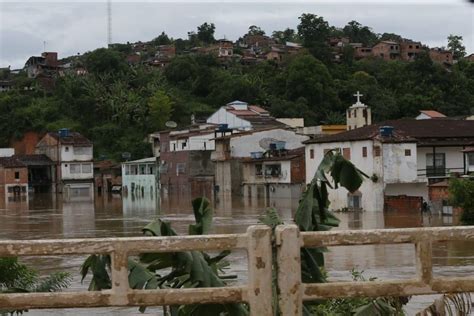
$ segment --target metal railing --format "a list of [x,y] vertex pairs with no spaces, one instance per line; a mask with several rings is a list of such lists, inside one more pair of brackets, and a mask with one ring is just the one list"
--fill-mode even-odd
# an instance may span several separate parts
[[[272,242],[271,229],[265,226],[250,226],[245,234],[194,236],[85,239],[0,241],[0,257],[13,256],[38,256],[94,254],[110,254],[112,259],[112,286],[110,290],[87,292],[26,293],[0,294],[0,310],[50,308],[106,307],[113,306],[151,306],[216,303],[248,303],[252,315],[273,316],[272,297]],[[403,296],[441,293],[474,292],[474,276],[452,277],[433,277],[432,268],[432,242],[467,240],[474,241],[474,227],[452,227],[362,230],[321,232],[299,232],[296,225],[280,225],[275,230],[276,256],[278,268],[277,280],[279,291],[278,303],[282,315],[301,315],[303,302],[321,299],[356,297]],[[134,290],[129,287],[127,261],[129,256],[141,253],[216,250],[245,249],[248,255],[248,283],[244,285],[213,288]],[[408,244],[415,245],[417,277],[412,279],[358,282],[302,283],[301,276],[300,248],[385,244]]]

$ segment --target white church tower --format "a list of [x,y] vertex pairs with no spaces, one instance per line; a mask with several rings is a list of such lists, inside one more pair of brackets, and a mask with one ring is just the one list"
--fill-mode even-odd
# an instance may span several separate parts
[[358,90],[354,95],[357,99],[357,102],[350,107],[346,110],[346,114],[347,130],[350,130],[362,127],[367,125],[371,125],[372,121],[371,120],[371,108],[359,101],[362,94],[360,94]]

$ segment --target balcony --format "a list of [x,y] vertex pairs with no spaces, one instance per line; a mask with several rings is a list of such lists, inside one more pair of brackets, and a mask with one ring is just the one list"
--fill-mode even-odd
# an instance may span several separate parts
[[417,172],[418,177],[435,178],[446,178],[451,176],[454,174],[461,174],[461,175],[465,174],[465,171],[463,167],[447,168],[440,168],[428,167],[425,169],[418,169]]

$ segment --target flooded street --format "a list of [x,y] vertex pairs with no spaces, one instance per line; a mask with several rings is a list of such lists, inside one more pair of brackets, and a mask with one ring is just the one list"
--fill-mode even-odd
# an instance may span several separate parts
[[[172,227],[180,234],[186,234],[188,225],[194,221],[189,199],[175,198],[164,199],[159,202],[153,197],[141,198],[114,196],[99,196],[67,200],[60,196],[44,195],[36,195],[28,201],[12,202],[6,205],[0,205],[0,239],[37,239],[140,236],[142,227],[155,218],[159,217],[172,223]],[[408,278],[415,276],[415,259],[414,246],[409,244],[399,245],[332,247],[326,257],[326,266],[331,280],[351,280],[351,269],[363,270],[365,278],[376,277],[382,280]],[[239,199],[222,199],[214,202],[214,232],[218,234],[245,232],[249,225],[256,224],[267,207],[275,207],[286,222],[290,222],[299,201],[278,199],[270,201]],[[370,212],[338,213],[341,223],[337,229],[358,229],[393,228],[452,225],[457,223],[457,218],[418,214]],[[474,244],[467,241],[433,244],[433,262],[435,275],[455,276],[470,275],[474,274]],[[72,257],[56,257],[24,258],[23,261],[34,267],[43,274],[55,271],[69,271],[73,276],[73,284],[68,290],[87,290],[88,282],[80,283],[79,268],[84,259],[83,255]],[[31,311],[29,315],[89,315],[93,314],[120,315],[139,314],[138,309],[133,308],[129,309],[114,309]],[[239,275],[239,282],[245,282],[247,277],[245,252],[234,252],[231,258],[232,272]],[[434,297],[424,296],[413,298],[407,309],[409,315],[431,303]],[[156,314],[160,309],[147,309],[147,313]]]

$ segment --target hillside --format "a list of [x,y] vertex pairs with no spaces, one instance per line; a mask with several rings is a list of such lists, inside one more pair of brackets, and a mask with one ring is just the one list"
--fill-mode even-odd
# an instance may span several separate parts
[[[247,49],[241,42],[233,44],[233,51],[239,58],[220,58],[213,53],[215,46],[214,25],[205,23],[189,34],[189,39],[171,39],[163,33],[153,40],[142,45],[149,47],[137,55],[136,44],[117,44],[65,60],[72,69],[85,69],[80,74],[76,71],[65,71],[47,78],[48,85],[41,84],[40,78],[29,79],[24,72],[14,76],[5,72],[3,79],[14,78],[14,88],[0,93],[0,147],[8,146],[12,139],[20,138],[27,131],[43,132],[68,127],[82,133],[94,142],[96,156],[119,160],[122,152],[131,152],[133,160],[152,154],[145,140],[148,133],[162,129],[167,120],[175,120],[181,127],[190,124],[193,113],[197,118],[204,118],[220,106],[236,99],[263,106],[275,117],[304,117],[306,125],[343,122],[345,109],[354,102],[353,93],[358,90],[364,95],[363,102],[371,106],[375,121],[415,116],[420,109],[433,109],[450,116],[471,114],[474,110],[474,63],[463,58],[462,41],[451,38],[448,44],[456,62],[449,66],[434,61],[427,48],[422,49],[412,61],[396,60],[387,61],[382,58],[371,57],[358,59],[354,57],[355,46],[346,45],[341,49],[331,46],[331,38],[348,38],[351,43],[362,43],[363,47],[371,47],[380,41],[406,41],[401,36],[389,33],[375,34],[371,29],[352,22],[342,29],[331,27],[323,18],[308,14],[301,16],[298,29],[273,32],[274,46],[263,48],[261,53],[267,54],[275,48],[282,50],[285,42],[300,43],[303,48],[294,53],[288,53],[278,60],[255,57],[255,62],[243,62]],[[154,67],[145,61],[153,59],[163,45],[174,45],[177,54],[159,67]],[[263,36],[258,27],[252,25],[247,36]]]

